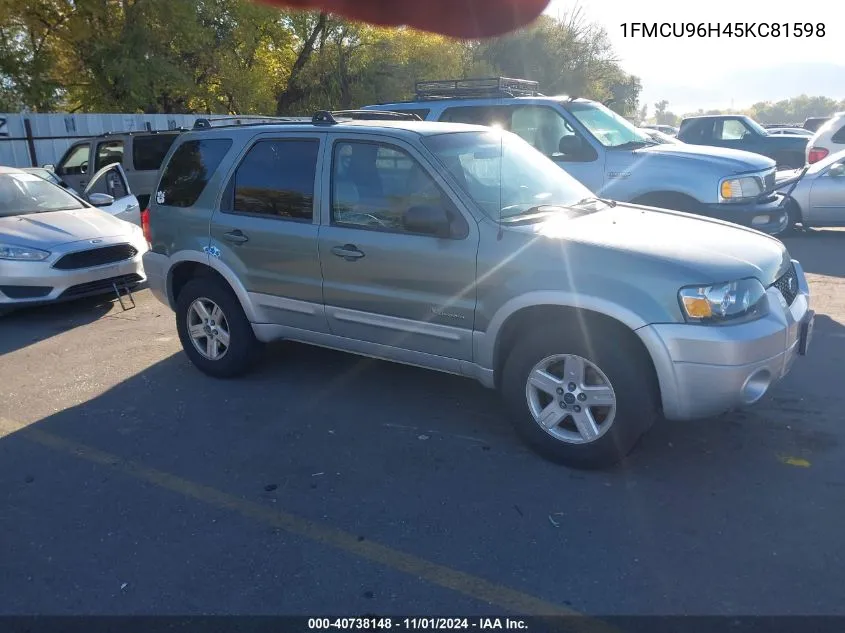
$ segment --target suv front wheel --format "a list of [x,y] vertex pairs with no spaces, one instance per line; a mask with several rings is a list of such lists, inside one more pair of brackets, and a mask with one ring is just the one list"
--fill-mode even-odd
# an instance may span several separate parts
[[176,310],[177,330],[184,350],[194,365],[206,374],[221,378],[233,377],[245,373],[251,365],[260,346],[238,299],[229,287],[222,282],[210,277],[201,277],[190,280],[178,295]]
[[590,343],[569,334],[555,334],[541,329],[515,345],[504,364],[501,389],[517,431],[537,452],[557,462],[576,468],[603,468],[613,465],[625,457],[658,415],[655,389],[652,384],[650,367],[645,366],[642,354],[631,345],[624,345],[609,332],[597,332]]

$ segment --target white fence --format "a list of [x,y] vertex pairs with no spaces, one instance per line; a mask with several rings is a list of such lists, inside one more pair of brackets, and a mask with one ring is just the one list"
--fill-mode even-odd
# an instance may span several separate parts
[[155,114],[44,114],[0,113],[0,166],[25,167],[56,163],[72,143],[81,139],[100,135],[107,132],[118,132],[177,129],[182,127],[191,128],[199,115]]

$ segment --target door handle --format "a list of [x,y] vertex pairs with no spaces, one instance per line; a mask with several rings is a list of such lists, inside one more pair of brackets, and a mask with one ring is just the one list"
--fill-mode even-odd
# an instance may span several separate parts
[[337,256],[345,259],[348,261],[353,261],[362,258],[366,255],[353,244],[347,244],[343,246],[336,246],[331,249],[332,253]]
[[234,230],[223,234],[223,238],[230,242],[237,243],[246,243],[249,239],[242,231],[238,230]]

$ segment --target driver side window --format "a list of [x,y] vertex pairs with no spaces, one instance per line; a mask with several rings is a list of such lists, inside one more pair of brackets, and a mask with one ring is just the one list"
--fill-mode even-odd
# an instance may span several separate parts
[[590,162],[597,157],[589,144],[558,112],[551,108],[543,106],[524,106],[514,108],[511,120],[511,131],[517,134],[543,154],[557,161],[576,162]]
[[58,167],[56,173],[63,175],[85,175],[88,171],[90,152],[90,144],[84,143],[72,148],[68,153],[65,159]]
[[721,140],[740,140],[750,132],[747,128],[740,120],[730,119],[723,122],[721,131],[718,137]]
[[96,180],[91,182],[87,188],[89,196],[92,193],[100,193],[109,195],[118,200],[129,195],[127,186],[120,172],[115,167],[105,172]]
[[405,217],[409,210],[415,207],[432,207],[445,209],[453,221],[453,237],[461,233],[457,224],[462,223],[462,218],[453,210],[450,201],[427,171],[410,155],[398,147],[372,142],[343,141],[335,144],[332,165],[332,189],[331,218],[333,224],[352,228],[367,229],[398,233],[414,233],[406,228]]

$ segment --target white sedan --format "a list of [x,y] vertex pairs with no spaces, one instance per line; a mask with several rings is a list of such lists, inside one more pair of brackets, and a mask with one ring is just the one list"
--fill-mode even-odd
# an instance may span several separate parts
[[[77,196],[38,176],[18,169],[0,167],[0,312],[23,306],[61,301],[105,293],[120,293],[145,281],[142,258],[148,247],[140,226],[140,213],[135,197],[114,189],[119,196],[88,190],[84,197]],[[119,174],[119,170],[109,166],[91,180],[94,185],[110,171]],[[103,184],[107,187],[119,185],[119,180]]]

